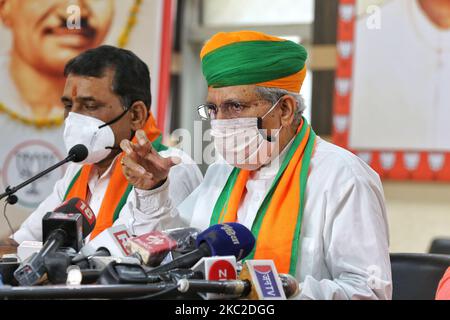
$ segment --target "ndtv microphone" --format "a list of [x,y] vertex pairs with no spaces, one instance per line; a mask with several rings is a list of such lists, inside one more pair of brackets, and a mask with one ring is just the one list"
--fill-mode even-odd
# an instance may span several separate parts
[[[251,300],[286,300],[286,295],[282,284],[290,282],[282,282],[279,276],[273,260],[247,260],[244,264],[243,268],[239,276],[239,279],[249,282],[251,284],[251,288],[247,298]],[[292,288],[288,288],[290,293]],[[298,288],[298,283],[296,283],[296,284]]]

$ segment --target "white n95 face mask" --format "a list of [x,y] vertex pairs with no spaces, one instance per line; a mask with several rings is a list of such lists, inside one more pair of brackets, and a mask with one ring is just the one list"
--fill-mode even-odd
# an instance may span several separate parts
[[95,164],[105,159],[111,152],[111,148],[114,148],[115,139],[114,134],[110,126],[106,123],[96,118],[79,114],[74,112],[70,112],[65,120],[64,141],[67,152],[74,146],[78,144],[82,144],[86,146],[88,150],[88,157],[80,163],[84,164]]
[[281,128],[278,129],[276,134],[271,136],[270,141],[262,135],[259,125],[264,117],[265,117],[275,108],[279,101],[272,106],[272,107],[262,118],[241,118],[218,120],[211,120],[211,134],[214,138],[214,142],[216,151],[221,154],[225,161],[234,167],[251,171],[256,170],[272,161],[279,153],[279,140],[278,138]]

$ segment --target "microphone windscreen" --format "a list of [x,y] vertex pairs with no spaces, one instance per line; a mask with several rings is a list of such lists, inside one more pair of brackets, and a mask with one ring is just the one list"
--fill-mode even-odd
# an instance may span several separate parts
[[80,162],[86,159],[88,155],[88,150],[86,146],[82,144],[77,144],[70,149],[68,153],[68,157],[73,157],[72,160],[74,162]]
[[176,252],[181,254],[190,252],[196,249],[196,239],[201,230],[191,227],[182,227],[184,228],[179,228],[166,230],[163,232],[176,241],[177,245]]
[[248,256],[253,249],[255,244],[255,239],[251,231],[241,224],[235,223],[227,223],[225,224],[218,224],[210,227],[198,235],[196,240],[197,248],[203,241],[207,243],[211,251],[211,256],[235,256],[238,261]]
[[79,198],[73,198],[68,200],[63,203],[58,207],[54,209],[54,212],[65,213],[79,213],[82,215],[83,223],[83,238],[86,238],[93,230],[95,226],[96,222],[96,218],[94,213],[85,201]]
[[52,252],[44,257],[44,264],[47,270],[48,279],[51,284],[64,284],[67,278],[67,274],[66,270],[71,263],[71,259],[68,254],[61,252]]

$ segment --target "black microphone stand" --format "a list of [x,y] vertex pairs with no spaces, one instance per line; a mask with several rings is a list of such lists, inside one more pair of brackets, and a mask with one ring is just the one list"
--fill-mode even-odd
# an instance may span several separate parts
[[172,299],[180,294],[177,290],[177,284],[168,282],[162,282],[157,284],[139,284],[135,285],[129,284],[105,285],[94,285],[66,286],[57,285],[51,286],[28,286],[14,287],[8,286],[0,287],[0,300],[27,299],[130,299],[139,299],[151,294],[160,299],[166,297]]
[[63,160],[59,162],[40,173],[36,175],[22,183],[14,187],[9,186],[6,188],[4,193],[0,195],[0,200],[1,200],[6,197],[6,202],[11,205],[15,205],[18,201],[18,197],[14,194],[18,191],[38,179],[54,170],[68,162],[72,161],[76,156],[77,155],[72,154],[67,157]]

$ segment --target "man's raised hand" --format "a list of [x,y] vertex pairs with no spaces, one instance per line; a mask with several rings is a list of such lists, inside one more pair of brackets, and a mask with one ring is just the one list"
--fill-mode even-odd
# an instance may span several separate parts
[[180,163],[181,159],[174,157],[167,158],[161,157],[157,151],[153,147],[151,142],[147,137],[143,130],[138,130],[136,133],[137,143],[134,143],[128,140],[123,140],[120,144],[121,149],[126,153],[121,160],[122,169],[125,177],[135,188],[146,190],[154,189],[162,185],[166,180],[169,174],[170,168]]

